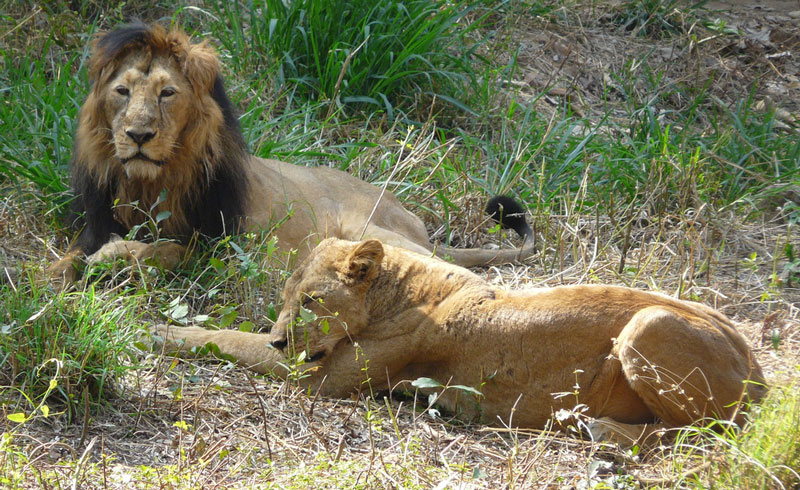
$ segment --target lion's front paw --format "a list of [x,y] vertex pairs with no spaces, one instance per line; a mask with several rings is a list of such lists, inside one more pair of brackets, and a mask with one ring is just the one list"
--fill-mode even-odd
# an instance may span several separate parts
[[213,331],[206,330],[205,328],[194,326],[178,327],[165,324],[157,324],[149,328],[151,337],[156,345],[163,345],[166,352],[187,352],[205,345],[213,335]]
[[75,282],[77,275],[76,263],[78,254],[74,252],[70,252],[61,259],[50,265],[46,270],[47,277],[55,284],[60,284],[63,288]]
[[120,258],[129,263],[148,262],[169,269],[174,268],[182,261],[186,250],[182,245],[171,242],[165,242],[154,244],[131,240],[120,240],[109,241],[86,259],[89,265]]
[[123,259],[128,262],[133,262],[136,258],[147,254],[152,245],[137,241],[123,240],[120,239],[107,242],[102,247],[87,258],[87,264],[92,265],[103,262],[112,261],[118,259]]

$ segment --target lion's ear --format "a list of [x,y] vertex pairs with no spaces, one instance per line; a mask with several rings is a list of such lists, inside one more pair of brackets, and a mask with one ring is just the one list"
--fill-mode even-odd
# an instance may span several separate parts
[[207,94],[212,90],[215,81],[220,72],[220,64],[215,50],[205,42],[197,44],[193,44],[189,46],[186,53],[186,57],[183,62],[183,70],[187,78],[191,83],[196,94],[200,96]]
[[344,264],[344,275],[350,282],[355,283],[368,282],[374,279],[378,274],[384,254],[383,246],[379,240],[371,239],[357,244],[352,251],[348,254]]

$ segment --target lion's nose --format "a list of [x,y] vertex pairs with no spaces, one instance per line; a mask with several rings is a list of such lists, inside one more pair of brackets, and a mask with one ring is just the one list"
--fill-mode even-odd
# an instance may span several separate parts
[[148,131],[144,131],[140,132],[132,130],[126,130],[125,132],[127,136],[133,140],[137,144],[141,145],[154,138],[155,132]]
[[283,349],[287,346],[287,342],[286,338],[280,338],[273,340],[270,342],[271,346],[279,350]]

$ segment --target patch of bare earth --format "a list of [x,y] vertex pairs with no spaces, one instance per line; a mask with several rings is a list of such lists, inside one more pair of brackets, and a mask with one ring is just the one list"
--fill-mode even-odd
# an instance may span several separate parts
[[[622,27],[624,14],[622,2],[579,3],[550,12],[544,17],[521,16],[516,20],[514,42],[519,43],[519,75],[512,83],[521,89],[521,97],[536,101],[537,110],[545,114],[553,114],[567,100],[577,115],[599,118],[611,107],[611,117],[626,118],[628,113],[621,106],[631,98],[669,93],[659,108],[663,110],[685,105],[691,96],[707,89],[721,104],[731,107],[753,91],[759,110],[775,110],[779,125],[797,127],[800,122],[800,10],[799,1],[725,2],[709,2],[704,10],[693,15],[684,2],[676,3],[683,12],[670,19],[683,32],[665,34],[663,38],[637,36],[637,28],[626,30]],[[641,76],[645,69],[660,76],[655,86],[646,86],[646,77]],[[696,18],[721,21],[716,30],[705,27]]]

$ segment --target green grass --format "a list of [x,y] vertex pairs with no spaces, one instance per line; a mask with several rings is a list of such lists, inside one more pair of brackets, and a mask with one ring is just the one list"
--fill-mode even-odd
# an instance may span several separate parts
[[791,488],[800,481],[800,394],[796,385],[790,384],[773,388],[765,400],[752,410],[748,430],[743,433],[724,424],[713,423],[706,427],[689,429],[678,436],[675,446],[678,450],[670,456],[674,461],[675,473],[686,475],[670,483],[672,489],[687,485],[691,488],[751,489]]
[[116,395],[115,380],[138,365],[134,347],[140,333],[141,321],[135,305],[142,302],[142,294],[128,289],[117,291],[97,290],[94,284],[87,285],[86,289],[73,292],[54,292],[51,287],[38,284],[32,272],[18,281],[14,287],[4,286],[0,290],[5,309],[1,319],[0,346],[3,371],[14,390],[24,395],[26,403],[13,406],[12,412],[29,414],[41,404],[49,404],[66,410],[71,414],[83,412],[84,406],[105,401]]
[[287,2],[267,0],[253,3],[222,2],[209,9],[213,17],[219,20],[215,29],[220,44],[232,54],[232,68],[241,73],[271,73],[275,90],[291,90],[291,98],[324,101],[328,114],[349,106],[369,111],[382,110],[392,119],[397,113],[406,113],[419,101],[414,98],[420,96],[429,101],[436,97],[460,107],[459,95],[475,78],[472,55],[478,44],[466,36],[479,26],[480,22],[461,23],[478,3],[463,1],[453,3],[440,1],[354,0],[332,8],[327,4],[310,0]]
[[3,163],[0,167],[0,175],[18,185],[31,182],[43,193],[57,197],[67,189],[66,173],[75,127],[76,116],[86,92],[82,66],[84,52],[72,54],[65,61],[50,58],[45,54],[52,48],[51,43],[48,39],[40,46],[33,47],[26,52],[3,51],[0,70],[0,92],[5,102],[0,107],[0,157]]

